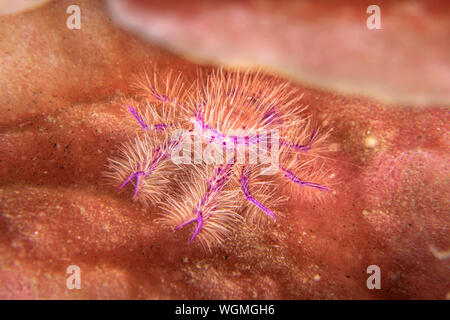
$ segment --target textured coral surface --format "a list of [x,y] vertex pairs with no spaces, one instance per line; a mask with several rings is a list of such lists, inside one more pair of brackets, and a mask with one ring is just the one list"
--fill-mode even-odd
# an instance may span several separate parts
[[[181,71],[188,79],[195,79],[197,66],[112,25],[103,2],[79,1],[83,17],[81,30],[69,30],[65,27],[66,9],[71,1],[62,1],[20,15],[0,16],[0,298],[76,298],[203,299],[242,298],[246,299],[383,298],[448,298],[450,272],[448,263],[449,237],[449,112],[445,106],[434,105],[427,109],[404,106],[400,108],[359,97],[321,91],[298,85],[304,93],[303,101],[318,121],[333,128],[333,171],[340,180],[335,199],[316,203],[294,194],[277,222],[259,231],[248,227],[235,234],[218,249],[208,253],[185,243],[192,230],[174,231],[155,225],[156,213],[130,200],[132,189],[120,194],[101,179],[109,158],[117,153],[118,146],[132,134],[125,125],[129,118],[122,100],[129,95],[129,79],[147,67],[157,66],[161,70]],[[66,289],[66,267],[77,264],[82,271],[82,290]],[[367,290],[367,267],[374,264],[381,267],[381,290]]]

